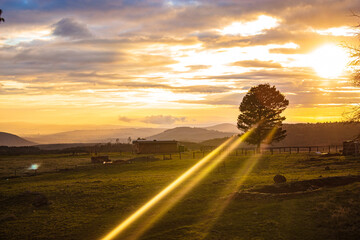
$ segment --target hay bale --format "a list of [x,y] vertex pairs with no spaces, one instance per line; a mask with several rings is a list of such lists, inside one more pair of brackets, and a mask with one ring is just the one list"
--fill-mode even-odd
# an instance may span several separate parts
[[278,174],[279,175],[275,175],[273,179],[276,184],[281,183],[285,183],[286,181],[286,180],[285,176]]

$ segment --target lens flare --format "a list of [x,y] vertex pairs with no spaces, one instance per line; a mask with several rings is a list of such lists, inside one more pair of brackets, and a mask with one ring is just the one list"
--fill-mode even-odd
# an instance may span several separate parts
[[124,221],[120,224],[101,240],[108,240],[112,239],[116,236],[122,232],[130,225],[148,211],[166,196],[178,187],[182,183],[190,177],[215,156],[222,150],[231,142],[233,141],[234,137],[231,137],[217,148],[215,149],[189,169],[183,174],[164,189],[141,207],[134,213]]
[[[236,192],[244,182],[247,178],[248,176],[256,165],[261,156],[261,154],[257,154],[247,159],[247,160],[244,165],[240,170],[236,172],[235,176],[242,176],[238,179],[228,184],[226,188],[224,190],[222,194],[222,195],[226,195],[232,192]],[[221,202],[216,202],[213,207],[209,208],[214,210],[211,213],[211,219],[206,224],[206,228],[201,231],[205,233],[205,237],[208,235],[209,231],[216,221],[221,215],[226,208],[232,200],[234,195],[230,194],[225,200],[221,198]]]
[[165,203],[162,204],[159,210],[154,215],[149,218],[151,219],[146,219],[145,223],[141,225],[141,229],[137,230],[129,239],[137,239],[148,229],[160,218],[166,213],[190,191],[203,179],[231,153],[241,143],[251,134],[252,130],[250,130],[244,134],[240,137],[234,141],[229,141],[227,145],[221,153],[219,153],[219,156],[208,162],[208,164],[201,170],[180,190]]
[[[241,176],[240,179],[236,178],[226,186],[221,195],[228,195],[226,194],[237,192],[257,164],[262,155],[258,154],[247,159],[243,166],[235,173],[235,176]],[[233,199],[234,194],[230,194],[225,200],[221,198],[221,202],[215,202],[213,207],[210,209],[214,209],[211,213],[212,218],[206,224],[206,229],[202,231],[206,234],[204,238],[208,235],[209,231],[216,221],[226,208]],[[273,137],[277,130],[277,126],[274,126],[268,134],[263,142],[270,143]]]
[[40,166],[40,164],[31,164],[31,166],[27,169],[30,170],[37,170]]

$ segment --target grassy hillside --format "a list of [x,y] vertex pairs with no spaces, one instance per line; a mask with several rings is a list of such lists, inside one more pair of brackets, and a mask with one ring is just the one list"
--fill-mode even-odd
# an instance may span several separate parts
[[[292,194],[259,194],[233,193],[257,188],[262,185],[273,185],[273,175],[280,173],[286,176],[289,182],[296,182],[300,180],[319,179],[332,176],[355,175],[360,173],[360,164],[357,158],[346,158],[342,156],[333,156],[327,157],[298,154],[262,155],[248,177],[244,179],[246,166],[257,161],[255,156],[232,156],[212,171],[171,209],[166,212],[140,239],[300,239],[360,239],[360,204],[358,200],[360,196],[360,186],[358,182],[336,187],[328,187]],[[190,152],[182,155],[181,161],[176,155],[172,160],[160,160],[135,162],[131,164],[93,165],[89,163],[89,156],[71,157],[65,155],[27,156],[0,158],[1,166],[21,165],[28,166],[36,162],[41,162],[47,169],[40,175],[17,178],[1,178],[0,183],[0,239],[99,239],[196,162]],[[166,204],[167,199],[151,212],[132,226],[118,239],[125,239],[135,233],[139,233],[149,221],[149,217],[157,215]],[[40,194],[50,202],[41,206],[33,206],[35,195]],[[110,154],[112,159],[127,159],[134,156],[126,155]],[[169,200],[173,200],[178,196],[176,192]],[[64,170],[55,171],[54,165]]]
[[[271,146],[319,146],[338,145],[342,145],[343,141],[351,140],[359,136],[360,132],[360,123],[326,123],[306,124],[302,123],[300,124],[284,124],[283,127],[287,132],[287,135],[285,139],[279,142],[274,142]],[[201,142],[200,144],[207,146],[218,146],[227,139],[225,138],[220,138],[216,139],[212,139]],[[253,147],[253,145],[243,144],[244,147]]]
[[171,129],[170,129],[158,134],[152,136],[147,139],[152,140],[152,139],[161,140],[172,140],[192,142],[199,142],[211,139],[218,138],[228,137],[233,135],[234,133],[219,132],[219,131],[203,129],[203,128],[180,127],[179,127]]
[[72,143],[100,143],[115,142],[117,138],[121,142],[127,142],[128,138],[136,139],[139,137],[143,138],[146,137],[163,132],[163,131],[167,129],[161,128],[121,128],[117,129],[107,129],[85,130],[78,130],[46,135],[37,135],[28,138],[39,143],[46,144]]
[[360,133],[360,123],[317,123],[315,124],[285,124],[283,128],[287,130],[287,138],[275,145],[288,146],[295,146],[318,145],[341,145],[343,141],[348,140],[356,138]]
[[31,146],[36,144],[36,143],[29,141],[16,135],[4,132],[0,132],[0,146]]

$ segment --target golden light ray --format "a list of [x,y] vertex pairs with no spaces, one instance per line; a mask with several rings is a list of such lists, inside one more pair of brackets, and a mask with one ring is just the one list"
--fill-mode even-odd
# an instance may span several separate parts
[[271,142],[272,138],[273,140],[274,135],[276,132],[278,128],[277,127],[273,127],[271,131],[270,131],[266,137],[263,142],[266,144],[272,143]]
[[[238,191],[238,190],[245,181],[250,173],[251,173],[253,169],[257,164],[262,155],[261,153],[248,158],[243,167],[240,168],[235,174],[235,176],[242,176],[238,181],[232,181],[226,186],[221,195],[225,195],[234,192]],[[212,219],[206,223],[206,227],[204,231],[205,235],[204,239],[208,235],[209,231],[215,223],[216,221],[226,208],[232,200],[234,195],[230,194],[225,200],[221,199],[221,204],[219,201],[215,202],[213,207],[210,208],[215,210],[211,213]],[[266,137],[264,141],[272,142],[270,141],[276,132],[277,127],[273,127],[273,128]]]
[[190,177],[210,160],[217,154],[227,146],[234,138],[230,138],[203,158],[174,181],[154,197],[146,203],[135,212],[132,215],[122,222],[101,240],[108,240],[112,239],[116,236],[122,232],[130,225],[148,211],[166,196],[178,187],[182,183]]
[[160,218],[170,209],[178,202],[192,189],[205,177],[217,166],[240,144],[252,133],[252,129],[247,132],[231,143],[230,140],[227,148],[227,145],[221,154],[213,160],[208,162],[210,163],[204,167],[199,173],[190,180],[190,182],[185,185],[182,189],[177,192],[175,196],[168,200],[168,202],[162,204],[160,209],[143,224],[142,225],[141,229],[136,231],[129,239],[137,239],[148,229]]

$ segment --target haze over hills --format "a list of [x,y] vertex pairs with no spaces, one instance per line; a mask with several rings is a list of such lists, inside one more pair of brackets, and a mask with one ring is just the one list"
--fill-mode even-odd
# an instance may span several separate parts
[[230,136],[239,132],[235,125],[225,123],[203,128],[179,127],[174,131],[166,132],[167,129],[163,128],[130,128],[108,129],[86,130],[77,130],[44,135],[33,135],[26,138],[28,139],[41,144],[77,143],[98,143],[115,142],[118,138],[120,142],[127,142],[129,137],[133,140],[139,138],[154,139],[154,136],[158,140],[164,140],[173,139],[183,141],[187,141],[198,142],[221,137]]
[[148,139],[151,140],[175,140],[179,141],[200,142],[215,138],[219,138],[228,137],[234,135],[234,133],[216,131],[214,130],[210,130],[202,128],[182,127],[176,127],[178,128],[169,129],[159,134],[154,135],[149,137]]
[[[228,137],[234,134],[240,133],[235,124],[224,123],[208,127],[201,128],[195,127],[179,127],[171,129],[159,128],[129,128],[109,129],[87,130],[79,130],[47,135],[36,135],[31,138],[27,137],[28,140],[42,144],[77,143],[100,143],[113,142],[117,139],[121,142],[127,142],[129,137],[133,140],[140,138],[163,140],[173,140],[193,142],[200,142],[218,138]],[[282,142],[272,144],[275,146],[288,146],[325,145],[334,144],[341,145],[343,141],[355,138],[360,132],[360,123],[322,123],[312,124],[301,123],[297,124],[284,124],[283,128],[287,130],[287,136]],[[33,143],[24,142],[20,144],[29,144],[33,145]]]
[[213,126],[205,127],[205,129],[218,131],[223,132],[240,133],[240,131],[237,127],[236,125],[229,123],[225,123],[216,125]]
[[29,146],[36,145],[36,143],[29,141],[16,135],[4,132],[0,132],[0,146]]
[[351,140],[359,136],[360,132],[360,123],[343,123],[340,122],[336,123],[322,123],[308,124],[304,123],[292,124],[284,124],[283,127],[287,132],[287,137],[279,143],[272,144],[275,146],[313,146],[320,145],[318,146],[331,145],[342,145],[343,141]]
[[42,144],[47,144],[70,143],[98,143],[115,142],[118,138],[120,142],[127,142],[129,137],[133,140],[139,138],[145,138],[149,136],[163,132],[166,129],[162,128],[121,128],[119,129],[108,129],[86,130],[78,130],[46,135],[37,135],[27,138],[30,140],[35,141]]
[[[309,124],[305,123],[291,124],[283,124],[283,128],[287,131],[287,137],[283,140],[279,142],[271,144],[271,146],[287,147],[292,146],[296,147],[297,146],[301,147],[310,146],[320,146],[337,145],[341,145],[345,141],[354,139],[360,135],[360,123],[340,123],[323,123]],[[228,138],[219,138],[217,139],[213,139],[201,142],[202,145],[209,146],[215,146],[219,145]],[[249,145],[245,143],[241,143],[243,147],[254,147],[253,145]]]

